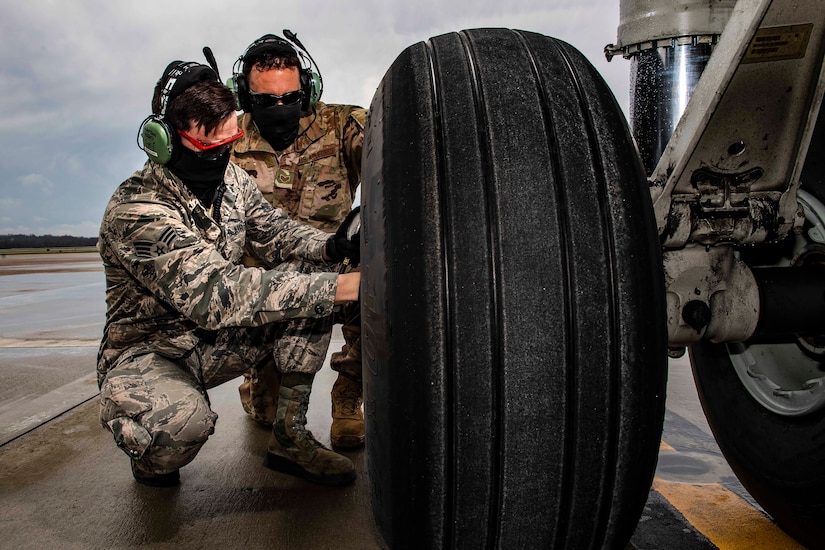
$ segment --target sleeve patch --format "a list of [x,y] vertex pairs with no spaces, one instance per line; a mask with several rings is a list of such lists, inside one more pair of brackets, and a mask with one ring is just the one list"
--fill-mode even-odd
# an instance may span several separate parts
[[135,252],[138,257],[150,258],[160,256],[169,252],[174,248],[175,242],[184,238],[186,236],[179,230],[172,227],[166,227],[160,234],[157,241],[139,240],[134,241]]

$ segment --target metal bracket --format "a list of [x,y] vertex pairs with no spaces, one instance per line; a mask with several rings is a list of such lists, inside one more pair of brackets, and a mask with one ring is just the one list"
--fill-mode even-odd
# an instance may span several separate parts
[[759,320],[759,292],[756,282],[749,268],[735,257],[733,248],[729,246],[705,247],[692,245],[680,250],[663,252],[663,261],[666,285],[668,340],[670,348],[676,348],[694,343],[704,338],[717,342],[744,341],[753,334]]
[[[650,177],[651,191],[658,230],[666,248],[680,248],[689,242],[746,244],[781,239],[804,221],[795,198],[801,172],[825,87],[823,64],[825,38],[821,23],[825,16],[825,5],[819,2],[801,3],[790,0],[739,0],[723,33],[660,160]],[[745,216],[759,216],[749,222],[735,219]]]

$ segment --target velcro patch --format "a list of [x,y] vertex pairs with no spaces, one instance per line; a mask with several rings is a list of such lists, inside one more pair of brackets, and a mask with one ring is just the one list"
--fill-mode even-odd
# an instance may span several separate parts
[[279,169],[276,175],[275,182],[275,187],[285,189],[292,189],[294,182],[295,178],[295,174],[283,169]]
[[319,159],[335,155],[337,151],[337,147],[334,145],[330,145],[319,150],[313,153],[310,158],[309,162],[315,161]]

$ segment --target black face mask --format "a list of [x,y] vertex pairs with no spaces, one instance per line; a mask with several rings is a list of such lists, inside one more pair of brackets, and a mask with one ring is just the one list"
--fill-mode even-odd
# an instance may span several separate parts
[[299,101],[291,105],[276,105],[268,107],[253,105],[252,110],[252,118],[262,135],[277,152],[285,149],[295,141],[298,135],[299,123],[301,116],[301,102]]
[[177,158],[168,164],[170,171],[176,176],[206,205],[210,205],[216,190],[222,184],[230,156],[230,152],[228,147],[221,152],[217,152],[207,155],[200,155],[178,143],[180,153]]

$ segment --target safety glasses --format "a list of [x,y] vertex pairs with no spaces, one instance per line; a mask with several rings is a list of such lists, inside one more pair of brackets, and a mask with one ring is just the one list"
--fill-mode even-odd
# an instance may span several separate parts
[[215,142],[209,143],[205,143],[189,135],[185,132],[179,129],[176,131],[180,136],[184,138],[197,148],[200,152],[211,151],[217,148],[227,145],[240,138],[244,135],[244,131],[240,128],[237,134]]
[[282,95],[267,94],[261,93],[249,92],[252,103],[260,107],[265,108],[275,106],[279,104],[286,105],[294,105],[303,100],[304,95],[302,90],[295,90]]

